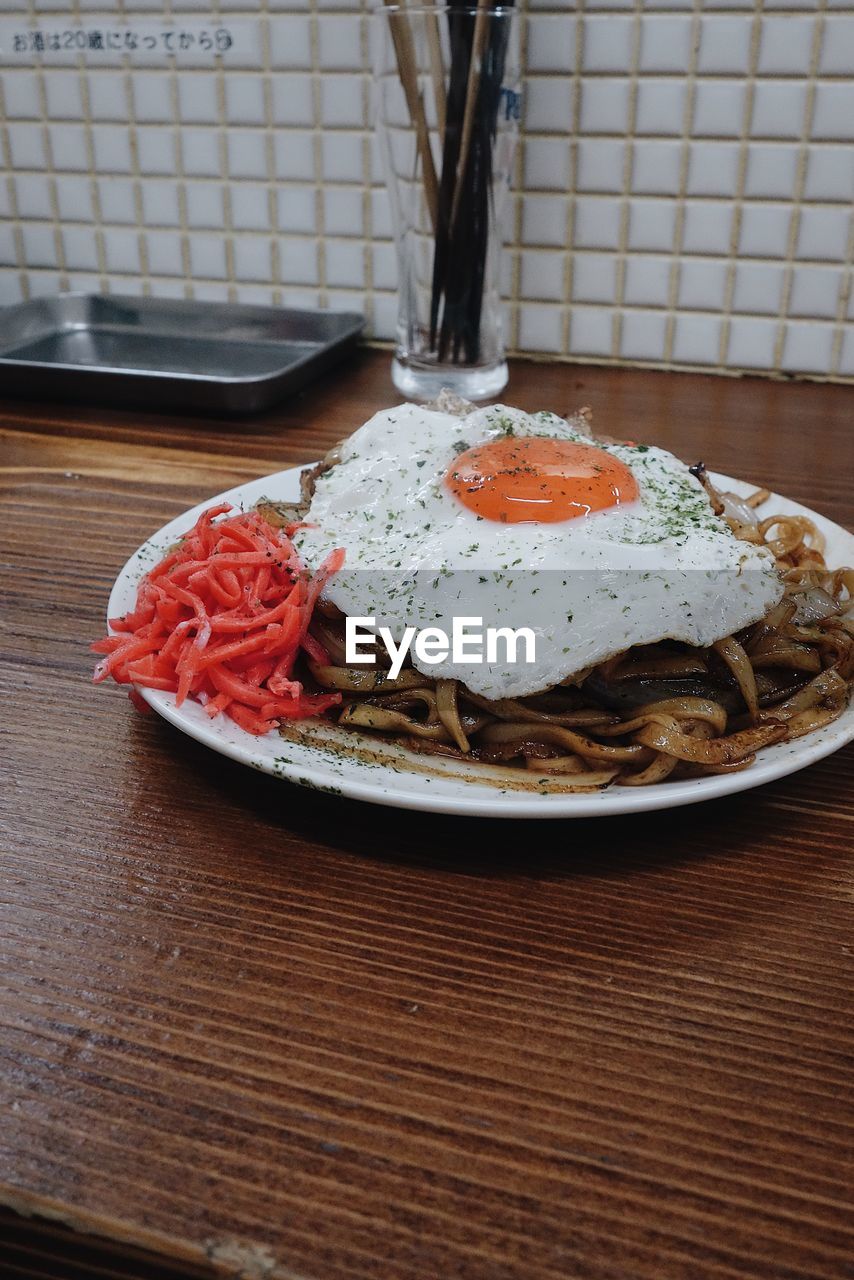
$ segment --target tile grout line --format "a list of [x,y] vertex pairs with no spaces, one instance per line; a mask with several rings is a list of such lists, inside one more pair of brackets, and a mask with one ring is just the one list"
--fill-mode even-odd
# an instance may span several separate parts
[[851,376],[838,373],[845,333],[848,305],[854,291],[854,207],[849,216],[849,230],[845,266],[840,280],[835,323],[836,327],[833,340],[829,373],[838,377]]
[[271,300],[274,306],[283,306],[283,299],[281,269],[279,201],[276,173],[275,146],[276,126],[273,93],[269,0],[261,0],[259,19],[261,26],[262,89],[265,121],[265,156],[267,175],[267,214],[270,231],[270,270]]
[[[714,250],[703,251],[693,249],[682,253],[682,260],[720,262],[725,264],[728,260],[727,254]],[[617,258],[617,250],[582,247],[574,250],[575,257]],[[754,252],[739,255],[739,262],[780,265],[780,258]],[[803,265],[840,269],[845,266],[847,259],[811,257]],[[525,246],[526,252],[541,254],[555,254],[556,246],[551,243],[534,243]],[[634,249],[629,256],[639,259],[666,257],[660,249]],[[270,235],[268,231],[239,227],[234,230],[235,239]],[[146,225],[149,230],[175,230],[175,223],[151,221]],[[103,226],[107,229],[123,229],[128,226],[126,222],[103,219]],[[532,296],[523,300],[562,304],[562,298]],[[91,225],[92,219],[66,218],[65,224],[84,226]],[[220,178],[206,177],[199,180],[198,186],[219,184]],[[52,225],[52,218],[27,218],[28,223]],[[358,241],[364,238],[357,234],[348,237],[343,231],[335,234],[346,241]],[[295,230],[289,233],[298,238],[313,238],[314,233]],[[373,244],[393,244],[393,238],[386,236],[378,236]],[[13,217],[0,217],[0,223],[13,223]],[[651,303],[646,305],[662,307],[669,305]],[[298,187],[305,184],[296,181],[293,185]],[[127,175],[106,174],[107,177]],[[344,189],[352,190],[352,184]],[[827,318],[817,316],[813,319]],[[768,319],[768,312],[763,315]]]
[[[121,71],[125,90],[134,203],[138,241],[138,248],[143,295],[150,296],[152,288],[147,235],[146,230],[142,186],[142,176],[139,155],[138,135],[132,72],[128,56],[123,54]],[[125,0],[117,0],[117,8],[126,23],[128,19]],[[82,74],[85,68],[85,58],[81,55],[78,59],[78,68]],[[74,0],[75,6],[79,9],[79,0]]]
[[[727,255],[718,251],[692,250],[682,253],[682,260],[728,263]],[[811,257],[804,265],[840,270],[846,265],[847,259]],[[740,254],[738,261],[742,263],[780,265],[780,257],[766,256],[758,253]],[[585,247],[574,250],[574,257],[617,258],[617,251]],[[235,240],[269,235],[269,232],[252,228],[234,228]],[[539,254],[555,254],[556,246],[550,243],[525,245],[525,252]],[[665,256],[661,250],[634,249],[629,256],[641,260]],[[175,230],[175,223],[151,221],[145,227],[149,230]],[[530,296],[522,301],[546,302],[562,306],[562,298]],[[104,229],[126,229],[126,222],[102,219]],[[87,226],[92,224],[92,219],[66,218],[65,224]],[[52,226],[52,218],[27,218],[28,224]],[[193,184],[201,186],[219,184],[220,178],[206,177]],[[314,233],[295,230],[288,234],[300,239],[314,238]],[[359,234],[348,236],[339,231],[338,236],[345,241],[358,241],[364,239]],[[374,244],[394,244],[393,238],[380,236],[373,240]],[[645,303],[641,305],[662,308],[669,304]],[[802,319],[828,319],[832,317],[797,317],[798,322]],[[13,223],[13,217],[0,218],[0,223]],[[304,184],[295,181],[293,185],[298,187]],[[687,310],[705,309],[688,307]],[[101,176],[126,176],[109,174]],[[352,190],[352,184],[344,189]],[[627,307],[633,304],[623,302]],[[763,318],[769,318],[766,311]],[[583,301],[580,305],[589,305]]]
[[[752,196],[746,193],[742,199],[745,206],[753,204],[786,206],[791,203],[791,198],[786,196]],[[553,187],[541,187],[529,186],[522,191],[515,187],[511,188],[513,194],[536,195],[559,199],[561,193]],[[582,193],[585,199],[612,201],[620,192],[602,189],[598,190],[586,190]],[[810,205],[834,207],[848,206],[850,201],[844,197],[812,199]],[[632,199],[643,202],[665,199],[672,193],[652,192],[631,192]],[[339,187],[351,189],[359,184],[349,179],[326,178],[323,186],[333,189]],[[723,194],[703,193],[702,201],[725,205],[732,202],[733,196]],[[168,133],[175,128],[175,123],[169,122],[158,123],[145,121],[145,127]],[[222,181],[221,175],[192,174],[192,180],[200,184]],[[20,174],[39,174],[46,171],[42,168],[18,164],[14,171]],[[284,184],[303,186],[312,179],[280,177],[275,180]],[[235,185],[258,182],[258,177],[236,175],[229,180]],[[360,140],[366,136],[366,131],[361,128],[344,131],[340,131]],[[635,141],[673,141],[673,136],[661,137],[646,135]],[[126,171],[101,169],[98,176],[124,176]],[[79,170],[56,167],[56,174],[75,173]],[[597,141],[611,139],[611,135],[591,135]],[[16,118],[11,123],[39,124],[39,121],[22,121]],[[703,139],[691,139],[696,142],[720,141],[703,136]],[[758,142],[767,145],[767,140],[760,138],[751,138],[750,142]],[[371,182],[370,189],[382,187],[380,182]],[[283,131],[287,133],[289,126],[278,126]],[[294,128],[292,132],[305,132],[305,129]],[[615,140],[622,142],[624,135],[618,135]],[[613,250],[603,249],[598,252],[617,252]],[[209,128],[209,132],[216,133],[216,128]],[[81,115],[79,123],[86,123]],[[126,118],[119,123],[127,124]],[[264,126],[257,126],[261,131]],[[845,143],[846,148],[852,144]],[[159,176],[154,174],[142,176]],[[532,140],[529,134],[528,141]]]
[[319,18],[316,0],[311,0],[308,15],[312,77],[313,145],[316,236],[318,300],[322,307],[328,304],[325,242],[325,194],[323,180],[322,114]]
[[[236,21],[246,17],[247,12],[252,12],[252,6],[244,4],[232,5],[221,3],[219,7],[225,21]],[[774,11],[786,15],[815,16],[816,6],[806,2],[782,6]],[[39,6],[40,18],[66,19],[70,6],[60,3],[53,6],[46,4]],[[736,0],[714,5],[714,13],[742,15],[748,11],[749,6]],[[628,13],[632,6],[626,5],[621,9],[613,4],[594,1],[588,6],[590,12],[601,12],[606,15]],[[644,12],[671,17],[676,9],[672,3],[653,3],[644,5]],[[324,12],[341,16],[353,14],[353,5],[345,0],[336,4],[323,4]],[[157,0],[152,0],[148,5],[139,4],[134,6],[134,14],[161,16],[163,5]],[[566,16],[567,8],[557,4],[538,4],[536,12],[551,16]],[[205,11],[205,5],[176,5],[172,7],[181,10],[184,17],[191,19],[195,14]],[[90,10],[102,16],[110,10],[108,5],[92,4]],[[854,6],[841,3],[838,7],[839,12],[850,12]],[[309,5],[303,5],[297,12],[307,12]],[[691,8],[686,2],[685,8]]]
[[362,70],[360,77],[362,116],[365,132],[362,140],[361,153],[363,185],[362,198],[363,251],[362,255],[363,267],[364,307],[367,331],[372,334],[375,326],[373,252],[373,216],[371,202],[372,159],[371,146],[372,117],[371,110],[371,52],[370,23],[372,19],[367,0],[361,0],[359,33]]
[[[746,208],[753,204],[779,206],[791,205],[791,196],[755,196],[745,193],[742,202]],[[560,199],[561,192],[553,187],[541,187],[529,186],[522,191],[515,187],[510,188],[514,195],[534,195]],[[831,207],[848,207],[851,201],[842,197],[825,197],[809,200],[810,206]],[[599,190],[586,190],[582,193],[585,199],[612,201],[620,193],[603,189]],[[672,193],[654,192],[631,192],[632,199],[642,202],[666,200]],[[351,189],[359,185],[351,180],[329,178],[324,180],[324,187],[332,189],[339,188]],[[702,198],[704,202],[726,205],[732,202],[733,196],[724,194],[703,193]],[[192,181],[201,184],[223,181],[219,175],[193,174]],[[40,174],[46,171],[42,168],[18,164],[13,171],[19,174]],[[275,180],[285,185],[304,186],[312,179],[280,177]],[[176,126],[172,123],[154,123],[145,121],[145,127],[168,133]],[[259,181],[259,177],[236,175],[229,180],[234,186]],[[101,169],[99,177],[124,176],[126,171]],[[672,136],[664,137],[645,135],[639,141],[673,141]],[[366,136],[364,128],[346,131],[352,136],[361,140]],[[74,169],[67,169],[57,166],[54,171],[57,175],[79,172]],[[705,143],[716,140],[704,136],[691,141]],[[38,121],[21,121],[16,118],[11,123],[25,123],[38,125]],[[593,135],[596,141],[610,139],[608,135]],[[750,143],[757,142],[767,146],[767,140],[751,138]],[[379,189],[383,184],[371,182],[369,189]],[[616,252],[616,250],[601,249],[596,252]],[[288,126],[279,126],[286,133]],[[624,134],[615,139],[622,142]],[[85,123],[81,115],[79,123]],[[306,132],[295,128],[294,132]],[[720,251],[708,251],[720,255]],[[209,132],[217,132],[212,127]],[[845,148],[851,143],[844,143]],[[127,123],[126,119],[120,123]],[[528,141],[532,140],[529,134]]]
[[[173,157],[177,184],[179,227],[184,290],[184,298],[193,299],[195,294],[191,252],[191,238],[188,215],[187,192],[187,176],[185,171],[183,151],[183,135],[180,108],[179,86],[177,69],[173,58],[168,70],[168,82],[170,97],[171,121],[163,127],[172,132],[173,148]],[[164,15],[168,17],[172,16],[172,7],[171,0],[164,0]]]
[[673,246],[668,285],[667,315],[663,356],[666,366],[672,363],[679,291],[681,280],[687,193],[696,89],[697,69],[702,28],[702,0],[694,0],[691,21],[690,51],[686,79],[685,100],[683,110],[682,131]]
[[[218,154],[222,195],[225,269],[227,297],[229,302],[237,301],[237,282],[235,272],[235,247],[233,213],[230,173],[230,137],[228,123],[225,72],[222,57],[215,57],[213,69],[216,97]],[[213,19],[220,25],[223,21],[219,0],[210,0]]]
[[[512,242],[503,248],[511,255],[509,308],[510,322],[507,345],[508,352],[515,353],[519,348],[521,320],[521,288],[523,230],[525,147],[525,136],[520,126],[517,134],[514,161],[514,181],[507,196],[513,201],[512,212]],[[518,29],[520,85],[527,79],[529,6],[527,0],[521,0],[518,20]]]
[[[726,82],[736,86],[745,80],[746,72],[702,71],[698,69],[696,76],[698,82],[714,81]],[[754,79],[757,84],[768,82],[797,83],[805,79],[804,72],[762,72],[757,70]],[[584,69],[584,77],[591,80],[629,80],[629,73],[610,70]],[[192,78],[201,78],[210,73],[210,65],[181,64],[181,71]],[[844,85],[850,83],[850,74],[835,72],[821,72],[822,83]],[[686,72],[677,70],[656,70],[653,74],[656,80],[676,82],[683,80]],[[258,68],[233,65],[228,68],[229,74],[238,78],[251,79],[258,75]],[[691,8],[691,4],[682,9],[672,9],[655,12],[647,7],[643,8],[643,16],[687,15]],[[137,65],[165,80],[169,75],[168,66],[145,62]],[[352,68],[329,68],[323,70],[324,77],[345,80],[353,74]],[[89,64],[88,71],[95,76],[115,72],[118,63]],[[530,71],[525,76],[529,82],[548,81],[559,73],[552,71]],[[296,64],[275,68],[309,80],[312,72]],[[605,12],[597,9],[595,5],[585,10],[575,5],[572,13],[578,16],[598,16]],[[561,129],[540,128],[535,134],[557,136],[563,134]],[[26,64],[9,62],[2,65],[11,72]],[[128,21],[135,21],[141,10],[127,10]],[[797,11],[787,10],[765,10],[772,15],[791,14]],[[47,70],[65,68],[73,64],[57,63],[46,66]],[[854,14],[853,4],[851,8],[834,10],[834,14]],[[813,9],[801,12],[798,16],[814,17],[817,11]],[[767,141],[786,141],[778,135],[768,135]],[[626,15],[628,10],[608,10],[607,12]],[[78,5],[69,12],[81,14],[81,21],[85,23]],[[733,11],[739,16],[747,16],[747,10]],[[710,11],[715,17],[723,11],[716,8]],[[561,11],[547,16],[565,16],[565,11]],[[543,11],[538,9],[531,17],[542,16]],[[38,17],[51,16],[38,9]],[[354,10],[346,10],[348,16],[354,16]],[[240,14],[246,19],[246,11],[241,9]],[[573,72],[567,72],[565,77],[570,78]],[[833,137],[823,141],[834,142]],[[67,17],[67,10],[61,16]]]
[[570,354],[572,339],[573,296],[575,276],[575,249],[574,245],[578,190],[579,147],[578,140],[580,129],[581,103],[581,86],[585,37],[584,8],[585,0],[578,0],[574,19],[575,27],[575,45],[572,78],[571,129],[570,141],[570,178],[566,216],[566,228],[562,290],[563,303],[561,327],[561,348],[564,353]]
[[[783,198],[745,197],[742,203],[745,209],[756,205],[786,208],[792,201]],[[674,193],[631,192],[631,199],[641,204],[677,198]],[[840,200],[810,200],[807,207],[832,210],[849,209],[850,201]],[[728,258],[729,250],[707,249],[685,249],[686,257]],[[322,187],[332,192],[362,190],[361,184],[344,181],[327,180]],[[608,204],[621,197],[618,192],[584,192],[583,198]],[[277,178],[274,183],[283,187],[303,188],[314,183],[308,178]],[[219,175],[200,174],[192,176],[192,184],[201,187],[222,183]],[[580,246],[576,251],[582,254],[588,252],[608,256],[617,256],[617,248]],[[563,193],[552,189],[531,189],[523,194],[560,200]],[[562,246],[546,240],[527,243],[521,247],[537,250],[560,250]],[[725,207],[732,202],[732,197],[714,196],[703,194],[702,202]],[[234,188],[264,181],[260,177],[234,177],[229,180]],[[20,176],[41,176],[46,170],[19,166],[11,171]],[[101,178],[126,177],[128,171],[102,168],[98,174]],[[662,254],[662,249],[632,248],[629,255]],[[815,261],[841,265],[840,257],[810,258],[808,263]],[[76,175],[81,171],[75,169],[55,168],[55,176]],[[69,215],[64,222],[89,223],[91,218]],[[745,252],[739,255],[740,259],[764,258],[763,253]],[[348,240],[361,238],[358,232],[348,235],[344,230],[334,233]],[[35,223],[52,222],[52,217],[34,215],[30,220]],[[238,228],[234,231],[253,231],[257,234],[270,234],[254,227]],[[142,180],[162,176],[157,173],[142,173]],[[372,184],[367,191],[382,190],[381,184]],[[10,217],[0,216],[0,221],[11,221]],[[295,230],[291,234],[302,234]]]
[[[800,71],[763,71],[757,70],[754,77],[756,83],[769,82],[797,83],[805,78],[805,73]],[[737,71],[704,71],[697,69],[697,82],[720,81],[737,85],[744,81],[746,73]],[[627,72],[589,68],[584,70],[585,78],[592,80],[628,80],[631,75]],[[598,10],[595,4],[583,10],[576,5],[571,12],[576,15],[596,16],[607,13],[626,16],[630,10]],[[664,16],[687,15],[693,6],[687,4],[682,8],[656,11],[644,6],[643,15]],[[850,82],[850,74],[838,72],[821,72],[821,82],[846,85]],[[181,64],[181,71],[192,77],[203,77],[210,72],[210,65]],[[684,79],[685,71],[661,69],[652,73],[657,80],[678,81]],[[258,75],[258,68],[234,65],[229,67],[229,73],[239,78],[250,79]],[[817,10],[815,6],[809,10],[765,10],[765,14],[777,15],[814,17]],[[328,78],[345,80],[354,73],[350,68],[329,68],[322,71]],[[116,70],[117,63],[90,64],[89,69],[92,75],[109,74]],[[529,81],[547,81],[553,78],[558,72],[530,70],[525,77]],[[168,67],[146,62],[137,64],[165,80],[169,74]],[[313,72],[296,64],[275,68],[309,79]],[[551,14],[539,9],[532,16],[566,16],[566,11],[557,11]],[[128,21],[134,21],[143,10],[127,10]],[[549,129],[544,128],[535,132],[558,135],[562,132],[559,128]],[[247,10],[235,11],[235,21],[246,20]],[[852,15],[852,7],[834,10],[834,14]],[[10,62],[4,64],[7,71],[26,64]],[[748,16],[746,8],[732,11],[735,16]],[[716,8],[702,12],[716,15],[726,11]],[[61,69],[72,64],[56,63],[51,67]],[[41,18],[51,15],[39,9],[36,14]],[[780,141],[779,135],[772,135],[767,139]],[[76,9],[72,6],[71,13],[80,13],[79,4]],[[346,15],[354,16],[354,10],[345,10]],[[56,17],[67,17],[68,11],[64,11]],[[185,17],[192,18],[194,10]],[[223,22],[232,20],[223,16]],[[567,72],[567,79],[573,73]]]
[[745,97],[740,136],[736,188],[734,195],[729,248],[719,341],[717,367],[727,367],[727,362],[738,255],[747,167],[755,91],[756,72],[762,35],[762,22],[765,0],[755,0],[756,6],[754,10],[751,33],[748,71],[745,78]]
[[[626,312],[651,313],[667,315],[667,304],[651,304],[645,303],[623,303]],[[684,315],[704,317],[716,317],[719,313],[713,309],[698,307],[684,308]],[[799,322],[807,326],[823,326],[833,322],[822,316],[798,317]],[[537,306],[560,311],[562,305],[559,300],[544,298],[531,299]],[[201,275],[195,276],[195,282],[209,286],[223,285],[221,278]],[[751,320],[768,321],[768,313],[746,311],[738,315]],[[356,296],[363,292],[360,285],[335,286],[338,291]],[[137,272],[116,270],[114,277],[131,281],[140,278]],[[763,375],[767,370],[746,366],[731,366],[738,371]],[[29,270],[35,275],[53,273],[55,269],[51,267],[33,267]],[[578,303],[579,310],[600,310],[602,305],[597,303]],[[173,281],[176,277],[161,273],[153,276],[158,283]],[[548,355],[561,353],[547,353],[534,350],[515,353],[521,355]],[[377,293],[390,299],[395,298],[395,293],[387,289],[378,289]],[[649,362],[658,367],[664,367],[664,360]],[[678,369],[685,366],[680,362],[673,367]],[[702,366],[708,373],[711,367],[707,364]],[[594,358],[595,353],[590,353],[590,359]],[[578,353],[586,357],[587,353]]]
[[[46,165],[45,169],[51,213],[50,223],[53,235],[54,252],[59,279],[60,290],[65,291],[69,288],[64,241],[59,211],[52,142],[49,125],[50,117],[42,56],[38,55],[34,68],[40,112],[39,124],[41,128],[43,151]],[[28,17],[31,25],[36,26],[38,22],[38,15],[34,0],[27,0]]]
[[611,355],[615,359],[619,358],[622,336],[622,309],[625,291],[626,262],[628,251],[631,192],[639,83],[639,68],[642,19],[643,13],[642,0],[634,0],[631,49],[629,57],[630,67],[627,124],[624,140],[625,149],[623,162],[622,185],[620,196],[620,218],[616,265],[615,295],[613,307],[612,322]]
[[31,294],[29,277],[27,269],[25,248],[12,160],[11,145],[7,122],[5,88],[0,75],[0,150],[2,154],[10,213],[10,218],[21,300],[29,300]]
[[812,128],[818,71],[822,44],[827,0],[818,0],[818,8],[814,19],[803,120],[799,139],[794,189],[792,195],[781,299],[777,320],[778,325],[773,350],[773,364],[775,368],[782,369],[784,357],[796,257],[809,154],[809,142]]
[[[796,139],[775,134],[751,132],[748,141],[783,150],[791,149],[798,144]],[[820,135],[810,138],[809,145],[819,151],[823,149],[832,151],[851,144],[851,139]],[[729,133],[706,132],[692,137],[695,142],[738,145],[741,135],[736,137]],[[557,129],[525,129],[525,137],[529,141],[562,139],[566,137],[566,130]],[[338,123],[328,127],[332,134],[361,135],[366,131],[364,123]],[[623,141],[628,134],[602,128],[585,136],[598,140]],[[343,79],[353,75],[354,71],[344,72],[324,71],[318,70],[316,77],[306,72],[303,78],[314,82],[318,77]],[[140,64],[140,69],[167,82],[174,70]],[[88,75],[96,80],[102,75],[116,74],[117,65],[97,68],[89,65],[87,69]],[[673,141],[673,133],[650,133],[639,136],[642,141]],[[298,123],[293,124],[284,123],[275,127],[283,132],[304,133],[310,126]],[[210,75],[212,68],[182,67],[181,74],[191,76]],[[14,123],[40,124],[42,120],[42,115],[22,115],[14,117]],[[236,68],[228,69],[229,76],[250,78],[259,76],[259,69],[252,72]],[[146,125],[156,130],[167,131],[173,126],[174,121],[146,121]],[[785,202],[789,197],[772,196],[744,197],[753,200]],[[124,124],[126,117],[117,115],[103,118],[99,123]],[[214,131],[220,127],[220,123],[213,120],[207,123],[201,122],[198,127]],[[536,188],[532,186],[525,191],[554,193],[555,187]],[[732,196],[707,194],[702,198],[728,200]],[[303,73],[277,68],[271,68],[271,75],[280,70],[296,76]],[[834,82],[832,77],[820,76],[822,84]],[[685,76],[670,76],[670,81],[676,83]],[[574,71],[563,77],[571,81],[576,76]],[[583,72],[584,79],[596,79],[588,72]],[[703,84],[702,76],[696,75],[696,84]],[[614,191],[600,191],[600,195],[613,195]],[[761,83],[760,78],[754,78],[753,85]],[[741,82],[733,78],[733,86]],[[797,83],[796,78],[791,76],[792,83]],[[664,78],[655,73],[655,79]],[[663,193],[653,193],[660,197]],[[836,203],[843,202],[838,197]],[[843,83],[850,83],[850,78]]]
[[[81,73],[78,59],[78,73],[81,95],[81,113],[83,118],[84,140],[93,217],[96,257],[100,291],[108,295],[111,290],[107,269],[106,236],[98,172],[95,160],[94,137],[92,118],[89,78]],[[80,0],[73,0],[73,14],[81,22]]]

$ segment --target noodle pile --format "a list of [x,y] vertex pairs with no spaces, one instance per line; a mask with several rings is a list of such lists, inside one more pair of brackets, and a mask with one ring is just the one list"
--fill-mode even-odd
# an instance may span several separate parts
[[723,515],[738,538],[771,548],[785,584],[784,598],[764,619],[704,650],[673,641],[635,647],[545,692],[518,699],[488,700],[470,692],[461,682],[427,677],[409,665],[393,680],[383,671],[384,649],[378,641],[376,666],[346,666],[343,615],[321,599],[312,618],[311,633],[329,656],[329,663],[308,662],[318,688],[343,695],[338,725],[391,740],[416,752],[485,763],[560,781],[564,790],[591,790],[611,784],[644,786],[670,779],[739,771],[749,767],[761,747],[798,738],[834,721],[846,708],[854,679],[854,568],[829,569],[824,558],[824,538],[813,522],[802,516],[773,515],[759,519],[755,512],[770,496],[762,490],[745,499],[715,492],[701,466],[694,471],[706,488],[716,512]]

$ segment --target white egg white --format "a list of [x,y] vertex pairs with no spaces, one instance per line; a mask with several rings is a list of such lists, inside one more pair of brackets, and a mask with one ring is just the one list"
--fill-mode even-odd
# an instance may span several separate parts
[[537,637],[535,662],[509,661],[424,664],[413,658],[415,666],[432,676],[459,679],[474,692],[490,699],[540,692],[632,646],[670,638],[703,647],[763,617],[783,593],[771,553],[736,539],[724,521],[715,516],[703,486],[673,454],[651,446],[601,445],[630,468],[640,489],[638,502],[557,523],[500,523],[479,517],[462,505],[444,484],[445,473],[462,451],[501,436],[541,436],[590,442],[585,423],[495,405],[461,418],[408,403],[376,415],[342,444],[340,462],[319,477],[307,519],[312,523],[296,535],[297,548],[309,568],[316,568],[333,548],[345,548],[345,566],[326,587],[326,596],[348,616],[373,617],[399,641],[406,627],[440,626],[450,633],[453,616],[481,617],[485,627],[531,628]]

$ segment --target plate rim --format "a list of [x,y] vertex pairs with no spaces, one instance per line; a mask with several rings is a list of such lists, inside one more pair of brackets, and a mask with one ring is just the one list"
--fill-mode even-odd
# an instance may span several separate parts
[[[753,789],[789,775],[820,761],[854,740],[854,701],[841,718],[814,735],[767,749],[779,752],[769,760],[761,757],[744,772],[662,783],[648,788],[614,787],[592,793],[514,792],[459,778],[441,778],[458,786],[460,794],[429,791],[434,777],[385,765],[371,765],[378,775],[370,780],[335,772],[322,758],[302,764],[260,756],[250,749],[255,739],[228,722],[228,733],[212,721],[196,722],[191,714],[175,706],[173,694],[147,689],[137,689],[149,706],[170,724],[194,740],[240,764],[302,787],[386,807],[467,817],[559,819],[614,816],[682,807]],[[310,461],[241,483],[207,499],[170,520],[152,535],[128,558],[111,586],[107,617],[117,616],[124,606],[118,602],[138,582],[149,556],[171,540],[194,522],[204,509],[225,500],[242,506],[244,491],[295,477],[315,464]],[[822,530],[850,541],[854,560],[854,534],[818,512],[772,491],[767,501],[776,499],[815,521]],[[761,487],[712,471],[708,472],[714,483],[739,492]],[[283,747],[318,754],[316,746],[282,740]],[[342,756],[343,767],[362,768],[358,761]]]

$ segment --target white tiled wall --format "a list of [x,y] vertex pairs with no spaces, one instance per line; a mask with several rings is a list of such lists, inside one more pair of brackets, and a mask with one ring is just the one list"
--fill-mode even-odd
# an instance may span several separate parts
[[[508,244],[504,274],[510,347],[578,359],[799,374],[854,381],[854,218],[854,0],[587,0],[581,7],[529,0],[525,33],[525,131],[506,220]],[[233,0],[227,7],[205,0],[127,0],[112,9],[93,0],[0,0],[0,145],[7,176],[0,183],[0,301],[70,288],[363,308],[376,337],[393,333],[395,272],[388,206],[370,124],[369,0]],[[194,53],[176,59],[142,55],[46,55],[40,65],[24,65],[8,51],[11,26],[179,22],[232,24],[241,37],[221,65]]]

